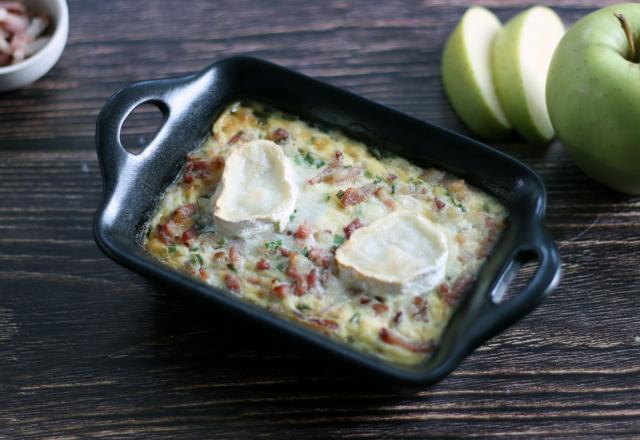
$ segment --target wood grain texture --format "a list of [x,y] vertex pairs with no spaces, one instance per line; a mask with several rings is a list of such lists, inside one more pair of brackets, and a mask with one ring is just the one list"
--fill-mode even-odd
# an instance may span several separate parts
[[[82,437],[253,438],[401,437],[640,438],[640,199],[614,193],[582,176],[557,143],[547,148],[527,146],[515,138],[497,146],[523,160],[540,174],[548,188],[548,223],[561,248],[564,276],[558,291],[532,314],[476,351],[445,381],[411,396],[391,393],[303,349],[251,328],[242,328],[234,319],[192,302],[121,267],[104,256],[93,243],[91,224],[102,187],[92,139],[96,115],[108,96],[131,81],[185,74],[231,54],[250,54],[288,66],[421,118],[466,133],[445,100],[439,78],[440,53],[447,35],[468,4],[462,1],[257,1],[241,0],[174,2],[164,0],[70,1],[71,25],[69,44],[60,62],[46,78],[23,90],[0,94],[0,438]],[[557,1],[555,8],[568,24],[606,1]],[[153,133],[143,112],[128,128],[131,139],[145,143]],[[526,5],[519,0],[486,2],[505,20]]]

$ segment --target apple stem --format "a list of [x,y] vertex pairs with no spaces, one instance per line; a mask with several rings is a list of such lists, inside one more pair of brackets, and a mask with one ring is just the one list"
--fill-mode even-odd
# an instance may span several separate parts
[[630,29],[629,25],[626,19],[623,14],[614,13],[614,15],[619,21],[623,29],[626,36],[629,48],[629,52],[628,54],[630,62],[636,62],[636,53],[635,46],[632,33]]

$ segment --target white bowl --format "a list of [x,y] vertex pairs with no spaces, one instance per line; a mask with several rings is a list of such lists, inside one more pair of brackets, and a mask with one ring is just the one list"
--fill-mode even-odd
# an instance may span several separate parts
[[0,91],[6,91],[23,87],[34,82],[43,76],[56,64],[62,53],[67,41],[69,26],[69,15],[66,0],[23,0],[29,9],[49,15],[53,23],[53,31],[50,41],[42,48],[32,56],[21,62],[0,68]]

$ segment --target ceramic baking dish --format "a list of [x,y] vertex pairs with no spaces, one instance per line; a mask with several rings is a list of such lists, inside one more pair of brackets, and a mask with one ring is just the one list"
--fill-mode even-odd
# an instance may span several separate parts
[[[96,216],[94,230],[97,243],[106,254],[121,264],[158,281],[178,288],[179,292],[203,298],[215,306],[248,318],[271,329],[283,332],[339,357],[348,364],[385,377],[385,382],[408,386],[422,386],[435,382],[450,373],[472,350],[528,313],[553,289],[559,280],[560,266],[558,251],[544,225],[545,191],[543,184],[533,171],[514,159],[487,146],[460,135],[418,120],[335,87],[265,61],[244,57],[233,57],[215,63],[198,73],[180,78],[146,81],[127,86],[112,96],[104,106],[98,118],[96,136],[97,150],[104,183],[103,197]],[[458,175],[474,185],[498,197],[510,212],[509,225],[483,266],[476,281],[453,315],[435,352],[422,363],[414,366],[399,366],[354,350],[323,335],[198,281],[155,260],[141,246],[146,225],[164,191],[176,177],[184,163],[186,153],[200,145],[209,135],[212,123],[229,103],[240,98],[249,98],[266,103],[307,120],[342,130],[355,139],[384,148],[423,167],[434,166]],[[151,102],[163,112],[164,119],[154,139],[138,154],[127,153],[120,141],[120,131],[125,120],[136,107]],[[503,302],[499,301],[509,282],[523,263],[536,258],[539,264],[536,274],[518,294]]]

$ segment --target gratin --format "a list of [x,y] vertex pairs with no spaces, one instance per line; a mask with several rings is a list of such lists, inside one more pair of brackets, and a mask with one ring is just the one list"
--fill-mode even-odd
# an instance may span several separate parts
[[454,309],[473,282],[506,223],[507,211],[496,198],[439,169],[422,169],[399,157],[388,155],[344,135],[255,102],[237,102],[228,107],[214,123],[209,140],[186,157],[186,164],[175,182],[167,189],[148,225],[145,247],[154,257],[209,284],[221,288],[277,314],[311,327],[366,353],[400,364],[417,364],[433,351]]

